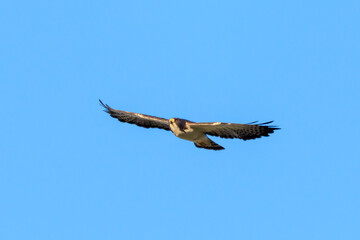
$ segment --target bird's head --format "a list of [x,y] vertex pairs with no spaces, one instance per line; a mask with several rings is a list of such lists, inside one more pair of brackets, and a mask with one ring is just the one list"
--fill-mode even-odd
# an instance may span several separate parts
[[186,129],[186,120],[178,118],[173,118],[169,119],[170,126],[171,125],[173,125],[175,128],[175,126],[181,130],[181,131],[185,131],[183,130]]

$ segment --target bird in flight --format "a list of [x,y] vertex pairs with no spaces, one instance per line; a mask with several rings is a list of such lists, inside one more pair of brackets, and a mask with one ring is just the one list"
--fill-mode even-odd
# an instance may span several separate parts
[[113,109],[99,100],[101,105],[105,108],[105,112],[109,113],[111,117],[118,119],[119,121],[137,125],[138,126],[146,128],[157,128],[172,131],[173,134],[178,137],[185,140],[192,141],[196,147],[213,150],[223,150],[224,148],[210,139],[207,135],[233,139],[235,138],[245,140],[260,138],[263,136],[268,136],[276,130],[280,130],[276,126],[268,125],[274,121],[262,123],[253,122],[245,124],[214,122],[194,122],[179,118],[166,119],[148,115]]

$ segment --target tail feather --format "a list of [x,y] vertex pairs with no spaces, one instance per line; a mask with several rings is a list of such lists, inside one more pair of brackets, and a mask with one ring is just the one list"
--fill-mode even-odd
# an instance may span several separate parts
[[199,148],[202,148],[212,150],[224,150],[225,148],[221,146],[210,139],[208,138],[204,141],[194,141],[195,146]]

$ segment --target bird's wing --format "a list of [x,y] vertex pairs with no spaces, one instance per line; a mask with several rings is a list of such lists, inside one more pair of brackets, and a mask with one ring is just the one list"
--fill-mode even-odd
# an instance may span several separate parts
[[161,118],[153,116],[136,113],[126,111],[122,111],[114,109],[105,104],[100,100],[99,100],[101,105],[105,108],[105,112],[109,113],[111,117],[116,118],[121,122],[127,122],[125,123],[135,124],[138,126],[146,128],[158,128],[166,130],[170,130],[168,119]]
[[276,130],[280,129],[275,126],[269,125],[272,121],[264,123],[256,124],[242,124],[230,123],[214,122],[192,123],[188,123],[189,127],[193,128],[195,130],[199,130],[209,135],[213,136],[217,136],[223,138],[237,138],[245,140],[254,139],[259,138],[263,136],[268,136]]

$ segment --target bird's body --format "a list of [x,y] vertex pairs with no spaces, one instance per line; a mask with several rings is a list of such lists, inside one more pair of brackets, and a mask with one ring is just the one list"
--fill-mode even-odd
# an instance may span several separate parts
[[221,150],[225,148],[210,140],[207,135],[216,136],[223,138],[236,138],[246,140],[269,136],[269,134],[280,128],[268,125],[272,122],[268,122],[260,124],[254,124],[255,122],[248,124],[222,123],[223,122],[210,122],[198,123],[183,119],[177,118],[166,119],[142,114],[116,110],[111,108],[100,101],[101,105],[107,110],[104,110],[112,116],[110,117],[117,118],[120,122],[125,122],[147,128],[158,128],[173,132],[174,135],[182,139],[194,142],[195,147],[216,150]]
[[170,128],[174,135],[182,139],[194,142],[195,146],[199,147],[200,148],[206,148],[210,149],[219,150],[224,149],[224,148],[217,144],[207,137],[207,136],[204,132],[200,131],[196,131],[196,129],[192,128],[190,124],[195,122],[193,122],[183,119],[175,118],[171,118],[170,120],[169,118]]

